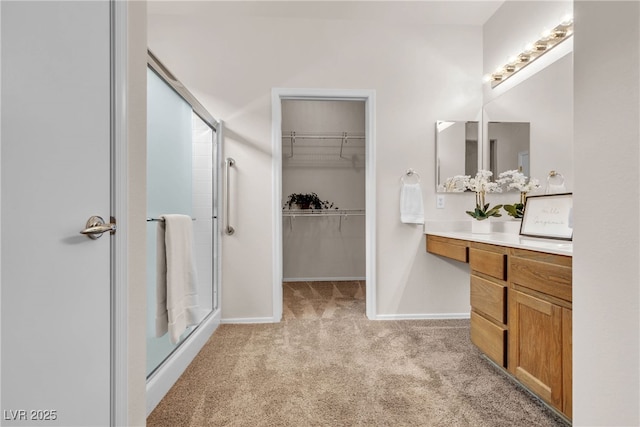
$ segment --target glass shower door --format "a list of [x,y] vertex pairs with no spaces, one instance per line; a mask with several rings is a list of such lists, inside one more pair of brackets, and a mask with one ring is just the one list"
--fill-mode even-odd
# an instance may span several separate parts
[[200,318],[204,319],[214,308],[215,293],[213,266],[214,206],[213,198],[214,190],[213,156],[215,152],[215,131],[194,113],[192,107],[152,70],[148,68],[147,143],[147,347],[147,377],[151,376],[158,368],[185,340],[198,325],[188,327],[175,345],[170,341],[169,334],[156,337],[156,275],[157,229],[160,218],[165,214],[182,214],[193,218],[194,250]]

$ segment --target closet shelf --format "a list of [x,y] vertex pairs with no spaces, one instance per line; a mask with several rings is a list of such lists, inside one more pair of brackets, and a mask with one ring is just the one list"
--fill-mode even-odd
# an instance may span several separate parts
[[311,209],[283,209],[283,216],[285,217],[320,216],[324,217],[329,216],[339,216],[343,217],[352,216],[365,216],[365,209],[323,209],[319,210]]
[[366,135],[362,134],[345,132],[329,133],[318,134],[293,131],[282,131],[282,139],[327,139],[340,140],[345,138],[349,139],[364,140]]
[[283,209],[283,217],[288,217],[290,229],[293,230],[293,222],[298,217],[339,217],[339,231],[341,231],[343,219],[346,221],[351,216],[365,216],[365,209],[328,209],[324,210],[302,209]]

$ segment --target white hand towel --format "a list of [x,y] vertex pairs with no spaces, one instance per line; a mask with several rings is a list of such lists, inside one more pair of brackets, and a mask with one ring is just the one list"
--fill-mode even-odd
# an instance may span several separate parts
[[419,183],[412,184],[404,183],[401,188],[400,203],[400,214],[402,223],[423,224],[424,222],[424,214],[422,196],[422,191]]
[[193,251],[193,236],[192,221],[189,216],[174,214],[170,215],[162,215],[157,228],[157,292],[156,323],[156,336],[161,336],[169,332],[171,343],[176,344],[183,333],[189,325],[197,324],[200,319],[198,307],[197,284]]

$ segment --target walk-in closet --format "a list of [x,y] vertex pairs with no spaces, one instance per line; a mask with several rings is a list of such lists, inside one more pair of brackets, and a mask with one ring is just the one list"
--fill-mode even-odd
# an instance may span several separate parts
[[[364,316],[366,263],[365,250],[365,153],[366,149],[365,126],[365,102],[345,100],[282,100],[282,119],[283,275],[283,318],[306,316],[330,316],[343,304],[361,304]],[[296,300],[295,307],[306,307],[306,312],[292,312]],[[300,304],[299,299],[306,299],[306,303]]]

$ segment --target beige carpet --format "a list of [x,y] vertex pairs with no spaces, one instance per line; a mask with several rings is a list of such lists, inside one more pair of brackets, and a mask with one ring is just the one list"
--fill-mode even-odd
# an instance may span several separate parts
[[560,426],[564,423],[488,363],[469,341],[469,324],[468,320],[370,321],[365,318],[364,282],[332,283],[288,283],[284,285],[284,321],[277,324],[221,325],[188,369],[148,418],[147,425],[151,427],[204,426],[533,426]]
[[348,282],[288,282],[283,284],[283,321],[299,319],[301,320],[350,318],[365,319],[366,305],[365,296],[366,286],[364,281],[350,281]]

